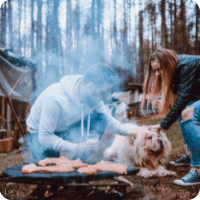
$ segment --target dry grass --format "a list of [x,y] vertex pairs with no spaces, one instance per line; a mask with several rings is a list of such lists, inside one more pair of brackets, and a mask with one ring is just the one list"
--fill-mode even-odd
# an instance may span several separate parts
[[[196,197],[199,191],[199,187],[195,186],[191,187],[183,187],[172,184],[175,178],[179,178],[185,175],[190,169],[189,167],[182,168],[178,167],[174,168],[170,166],[167,166],[168,169],[173,170],[177,172],[177,177],[153,178],[146,179],[136,176],[129,176],[126,178],[136,185],[141,185],[148,189],[156,195],[165,194],[175,192],[179,195],[178,199],[184,200],[188,200],[192,199]],[[165,131],[172,144],[172,152],[170,156],[169,160],[175,160],[184,154],[184,142],[180,130],[178,122],[175,122],[169,130]],[[25,197],[32,191],[33,191],[36,186],[27,184],[17,184],[0,182],[0,186],[1,192],[4,196],[10,199],[13,199],[17,197]],[[19,151],[15,150],[10,153],[6,154],[0,154],[0,174],[6,169],[13,166],[23,164],[25,161],[23,157],[24,153],[28,155],[28,151],[23,153]],[[161,122],[163,116],[152,116],[145,119],[139,119],[138,122],[140,124],[157,124]],[[101,182],[100,180],[95,182]]]

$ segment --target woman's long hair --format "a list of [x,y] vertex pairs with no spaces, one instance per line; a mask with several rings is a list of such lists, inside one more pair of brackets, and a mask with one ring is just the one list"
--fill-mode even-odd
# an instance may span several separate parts
[[[150,57],[150,58],[148,66],[147,73],[143,86],[143,97],[141,105],[141,111],[144,115],[144,106],[146,99],[146,98],[148,94],[147,105],[147,111],[150,103],[151,103],[153,111],[156,106],[158,109],[159,113],[166,114],[167,114],[173,105],[176,100],[177,95],[173,93],[173,88],[172,86],[173,82],[173,78],[175,74],[175,70],[178,63],[178,59],[177,55],[175,51],[163,48],[158,48]],[[156,76],[155,70],[152,70],[151,61],[158,60],[160,64],[160,75]],[[158,98],[161,97],[161,101],[159,103]]]

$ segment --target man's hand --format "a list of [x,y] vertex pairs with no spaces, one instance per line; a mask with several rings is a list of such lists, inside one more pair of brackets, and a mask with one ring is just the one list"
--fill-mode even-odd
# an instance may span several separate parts
[[153,129],[158,131],[159,133],[162,129],[163,128],[159,125],[161,124],[156,124],[158,125],[151,125],[149,126],[149,130],[153,130]]
[[77,145],[77,150],[76,148],[78,154],[80,152],[81,153],[85,153],[92,152],[90,153],[98,151],[99,145],[98,143],[86,142],[82,142],[84,143],[81,143]]

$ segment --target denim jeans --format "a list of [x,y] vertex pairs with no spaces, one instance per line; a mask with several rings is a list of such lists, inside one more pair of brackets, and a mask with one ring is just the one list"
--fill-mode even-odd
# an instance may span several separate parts
[[[39,162],[38,161],[48,157],[60,157],[60,153],[48,148],[47,148],[40,144],[38,137],[38,133],[29,133],[30,143],[30,148],[35,162]],[[107,121],[106,117],[102,114],[98,113],[92,113],[90,119],[90,133],[95,133],[99,135],[100,140],[104,133],[107,126]],[[77,139],[81,137],[81,131],[77,131],[77,130],[81,130],[81,121],[78,121],[78,122],[68,127],[69,128],[65,131],[60,132],[56,132],[55,135],[71,142],[77,142]],[[87,128],[87,121],[88,117],[86,116],[84,119],[84,132],[86,132]],[[81,156],[75,154],[73,160]],[[78,141],[80,142],[84,142],[84,138],[83,137],[82,141]],[[73,138],[70,136],[73,135]]]
[[192,101],[187,104],[185,109],[183,110],[181,115],[179,118],[180,127],[184,140],[186,148],[187,147],[189,147],[191,156],[191,166],[193,166],[200,167],[200,123],[199,125],[200,119],[200,100],[196,101],[197,102]]
[[60,153],[48,148],[44,147],[39,141],[38,133],[28,133],[29,138],[30,140],[30,144],[27,146],[31,146],[30,147],[32,154],[33,159],[34,157],[34,162],[36,162],[36,163],[40,160],[44,159],[48,157],[54,157],[58,158],[60,157]]

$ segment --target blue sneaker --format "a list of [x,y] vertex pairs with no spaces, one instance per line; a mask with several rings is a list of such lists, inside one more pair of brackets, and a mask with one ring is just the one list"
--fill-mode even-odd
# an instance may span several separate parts
[[175,161],[170,161],[169,164],[176,166],[189,166],[190,165],[190,161],[191,161],[189,157],[188,157],[185,153],[182,157]]
[[185,186],[200,185],[200,176],[194,168],[191,168],[190,172],[184,176],[184,177],[180,179],[174,180],[174,183],[178,185]]

